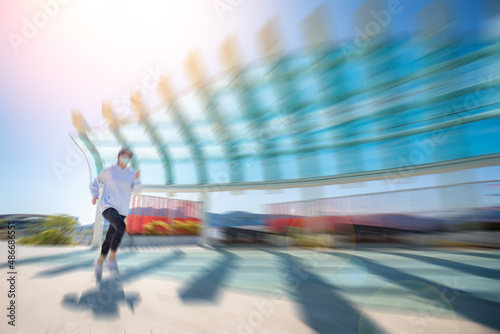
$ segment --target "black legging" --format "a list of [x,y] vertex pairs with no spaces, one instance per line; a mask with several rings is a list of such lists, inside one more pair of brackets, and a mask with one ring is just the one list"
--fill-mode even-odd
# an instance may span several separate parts
[[102,245],[101,254],[106,255],[108,254],[109,250],[116,251],[118,247],[125,232],[126,226],[124,219],[125,219],[125,216],[119,214],[117,210],[113,208],[107,208],[102,214],[105,219],[109,222],[109,227],[104,241]]

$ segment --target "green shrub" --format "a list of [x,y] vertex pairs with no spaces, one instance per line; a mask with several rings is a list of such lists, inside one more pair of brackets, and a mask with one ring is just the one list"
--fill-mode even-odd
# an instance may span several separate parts
[[144,230],[143,234],[148,235],[167,235],[172,234],[172,229],[169,224],[162,221],[155,220],[157,221],[151,221],[147,224],[144,226]]
[[34,223],[24,231],[24,236],[19,239],[20,243],[39,245],[64,245],[73,244],[74,231],[77,225],[76,220],[72,217],[65,215],[53,215],[43,219],[41,222]]
[[183,222],[178,220],[174,220],[172,223],[174,229],[177,233],[176,234],[194,235],[198,235],[200,227],[200,225],[197,221],[187,220]]
[[187,220],[184,222],[177,220],[173,220],[172,223],[168,223],[161,221],[151,221],[144,226],[144,235],[198,235],[200,229],[200,225],[197,221]]

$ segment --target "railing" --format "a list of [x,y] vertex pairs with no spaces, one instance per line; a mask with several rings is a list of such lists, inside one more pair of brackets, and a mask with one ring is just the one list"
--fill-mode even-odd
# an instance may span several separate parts
[[380,229],[399,231],[447,231],[465,228],[488,229],[500,224],[500,203],[495,204],[494,199],[499,188],[497,180],[487,182],[471,182],[446,186],[438,186],[415,189],[373,193],[348,196],[325,198],[303,201],[267,204],[264,212],[271,216],[266,222],[267,226],[276,231],[285,232],[290,227],[299,227],[312,231],[341,231],[355,227],[375,230]]
[[132,206],[126,220],[127,229],[126,233],[135,235],[144,233],[144,227],[149,223],[153,221],[163,222],[167,224],[171,224],[175,221],[180,222],[193,221],[201,224],[203,215],[203,203],[201,202],[159,197],[151,196],[133,196],[132,201]]

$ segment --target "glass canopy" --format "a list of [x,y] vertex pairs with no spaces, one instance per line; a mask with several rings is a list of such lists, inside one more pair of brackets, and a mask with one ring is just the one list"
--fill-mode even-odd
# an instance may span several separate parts
[[474,41],[444,39],[436,36],[372,40],[369,45],[358,50],[347,51],[340,45],[316,46],[266,58],[245,66],[236,66],[211,81],[205,78],[199,69],[196,57],[187,61],[193,80],[193,89],[180,96],[173,97],[166,81],[159,83],[158,90],[162,103],[148,110],[142,107],[140,97],[133,97],[133,116],[122,120],[116,116],[110,106],[103,104],[103,115],[109,125],[104,128],[89,128],[79,112],[72,115],[77,131],[71,135],[90,160],[92,178],[106,165],[115,163],[119,147],[128,146],[136,155],[132,167],[141,169],[141,177],[146,189],[180,190],[248,188],[266,186],[279,188],[306,185],[308,180],[328,183],[338,179],[368,177],[382,179],[405,173],[416,173],[465,164],[487,164],[500,153],[500,42],[496,40]]

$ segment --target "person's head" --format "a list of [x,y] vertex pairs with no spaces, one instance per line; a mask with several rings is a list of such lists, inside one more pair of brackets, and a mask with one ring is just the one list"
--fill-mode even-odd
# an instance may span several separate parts
[[123,148],[119,151],[118,156],[118,162],[122,167],[126,167],[130,162],[133,156],[133,154],[131,150],[127,148]]

